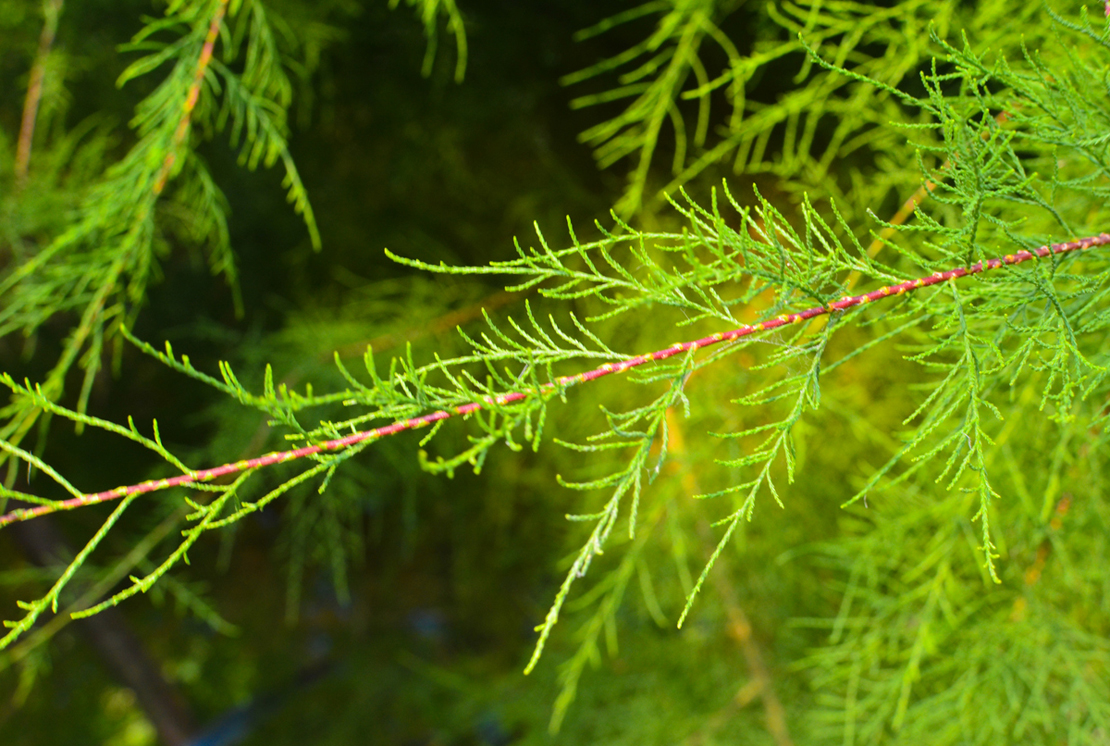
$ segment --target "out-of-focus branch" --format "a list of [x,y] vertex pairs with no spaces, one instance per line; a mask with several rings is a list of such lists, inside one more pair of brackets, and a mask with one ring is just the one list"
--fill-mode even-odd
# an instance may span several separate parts
[[[194,729],[191,715],[181,695],[162,675],[158,666],[148,655],[141,641],[131,629],[122,613],[117,608],[109,608],[94,616],[78,620],[74,623],[118,681],[133,691],[137,702],[159,735],[160,741],[165,746],[184,746],[189,743]],[[13,535],[28,559],[36,565],[48,568],[67,565],[73,555],[54,524],[47,520],[22,524],[13,528]]]
[[[729,705],[708,721],[702,731],[694,734],[688,743],[692,746],[702,740],[711,731],[723,726],[736,708],[742,708],[758,697],[762,700],[767,730],[777,746],[793,746],[786,720],[785,710],[775,691],[770,673],[764,661],[761,649],[753,637],[751,624],[738,599],[728,575],[727,560],[721,555],[715,563],[709,578],[725,610],[727,622],[725,633],[741,648],[750,678],[739,690]],[[685,493],[692,496],[703,493],[686,455],[686,450],[680,422],[672,407],[666,412],[669,440],[667,445],[672,470],[678,473]],[[710,524],[703,516],[697,519],[697,532],[706,550],[706,558],[712,553],[714,541]]]
[[[412,327],[404,331],[380,335],[366,342],[360,342],[344,346],[336,351],[342,357],[361,356],[369,345],[376,353],[431,335],[435,335],[450,331],[481,316],[484,311],[492,311],[526,296],[519,292],[497,291],[475,304],[449,312],[429,321]],[[326,357],[330,360],[333,354],[329,352]]]
[[211,61],[215,45],[228,5],[228,0],[220,0],[212,16],[202,49],[198,59],[193,81],[189,89],[184,103],[182,116],[178,123],[173,139],[173,145],[165,157],[160,174],[157,178],[154,187],[155,194],[161,194],[170,175],[177,158],[177,152],[186,140],[191,124],[191,115],[199,99],[201,87]]
[[44,0],[44,22],[35,59],[31,69],[23,110],[14,167],[17,186],[22,186],[26,179],[29,167],[33,137],[45,76],[47,59],[53,44],[64,0]]
[[90,607],[99,602],[147,556],[153,547],[175,529],[185,518],[187,511],[179,508],[159,524],[137,543],[132,548],[109,573],[96,583],[83,590],[79,597],[48,621],[37,626],[27,638],[0,655],[0,671],[24,659],[32,650],[47,642],[74,621],[72,614]]

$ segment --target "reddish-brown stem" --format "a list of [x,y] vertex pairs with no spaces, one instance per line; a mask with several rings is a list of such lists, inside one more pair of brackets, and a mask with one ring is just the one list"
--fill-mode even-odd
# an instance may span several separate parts
[[227,9],[228,0],[220,0],[212,19],[197,64],[193,80],[184,102],[182,116],[176,128],[171,147],[165,158],[160,172],[154,186],[154,194],[160,194],[163,190],[176,159],[177,150],[186,138],[191,120],[191,114],[199,99],[200,89],[213,53],[214,46],[223,19]]
[[427,426],[452,417],[468,415],[492,405],[500,406],[520,401],[532,396],[551,394],[560,389],[696,350],[802,322],[832,313],[1009,265],[1016,265],[1032,259],[1068,253],[1110,244],[1110,233],[1103,233],[1075,241],[1046,245],[1033,250],[1023,250],[1001,257],[889,286],[861,295],[843,297],[826,305],[813,307],[798,313],[780,315],[767,321],[711,335],[694,341],[678,343],[663,349],[615,363],[607,363],[593,370],[560,378],[533,391],[512,392],[428,414],[297,449],[272,453],[174,477],[149,481],[10,512],[0,516],[0,526],[63,510],[67,510],[158,490],[210,481],[222,476],[293,460],[320,453],[340,450],[352,445]]
[[46,61],[55,37],[58,21],[64,0],[51,0],[44,4],[44,23],[39,40],[38,50],[30,72],[27,91],[23,108],[21,126],[18,138],[14,167],[14,171],[17,185],[22,186],[27,176],[32,147],[33,138],[46,70]]

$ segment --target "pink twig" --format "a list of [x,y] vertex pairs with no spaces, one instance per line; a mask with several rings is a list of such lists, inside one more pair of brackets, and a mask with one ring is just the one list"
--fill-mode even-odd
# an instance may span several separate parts
[[359,443],[423,427],[456,416],[465,416],[491,405],[504,405],[523,400],[530,396],[552,392],[559,388],[586,382],[683,353],[798,323],[817,317],[971,275],[1030,260],[1110,244],[1110,232],[1070,242],[1053,244],[978,263],[970,267],[951,270],[885,287],[863,295],[843,297],[824,306],[817,306],[798,313],[781,315],[771,320],[711,335],[694,341],[679,343],[665,349],[631,358],[618,363],[607,363],[591,371],[559,378],[555,383],[543,385],[539,392],[512,392],[459,406],[450,411],[443,410],[325,442],[292,450],[272,453],[170,478],[154,480],[29,508],[15,510],[0,517],[0,526],[63,510],[101,503],[131,495],[204,482],[226,475],[297,459],[323,452],[334,451]]

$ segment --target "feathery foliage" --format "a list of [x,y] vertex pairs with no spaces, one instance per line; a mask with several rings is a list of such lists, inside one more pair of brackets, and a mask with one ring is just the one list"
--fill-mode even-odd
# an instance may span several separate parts
[[[138,140],[121,160],[109,166],[74,207],[72,222],[61,230],[21,241],[0,286],[6,302],[0,314],[0,334],[19,333],[30,339],[48,319],[63,313],[78,319],[41,387],[44,398],[56,401],[63,393],[68,372],[77,364],[84,370],[76,410],[83,411],[105,354],[105,344],[117,338],[119,327],[133,324],[159,260],[177,240],[208,247],[211,270],[236,284],[236,268],[228,237],[225,200],[202,159],[187,143],[192,130],[229,130],[232,145],[241,148],[241,162],[250,168],[282,161],[290,200],[305,219],[314,246],[320,244],[312,209],[286,143],[286,112],[291,102],[291,85],[282,67],[278,45],[261,2],[171,2],[163,18],[149,21],[125,49],[143,54],[120,75],[118,86],[162,70],[165,77],[137,107],[131,125]],[[5,411],[4,438],[17,445],[39,419],[42,409],[19,397]],[[34,169],[26,192],[39,191]],[[242,56],[240,73],[229,68]],[[180,182],[164,197],[169,181]],[[230,12],[231,28],[225,27],[222,19]],[[212,56],[219,40],[220,54]]]
[[[515,258],[459,267],[389,254],[399,265],[440,275],[445,285],[408,296],[415,307],[457,312],[474,298],[474,276],[506,277],[523,302],[460,327],[455,342],[412,341],[396,356],[348,347],[360,334],[342,319],[291,327],[270,349],[286,370],[255,357],[209,370],[131,333],[160,256],[176,241],[209,247],[211,268],[236,282],[224,198],[191,143],[190,130],[226,131],[247,168],[282,163],[289,200],[319,246],[313,211],[286,142],[292,88],[281,61],[301,51],[295,31],[278,34],[263,3],[173,3],[134,38],[130,50],[144,52],[120,82],[171,69],[136,111],[136,145],[99,178],[42,171],[47,184],[85,183],[70,224],[54,236],[28,212],[4,277],[0,331],[31,336],[59,313],[79,319],[42,385],[2,378],[13,394],[0,442],[12,465],[38,471],[34,488],[3,487],[1,497],[54,508],[85,493],[22,442],[36,420],[59,418],[134,442],[164,463],[156,480],[201,468],[166,445],[159,426],[122,425],[88,414],[87,402],[108,341],[120,339],[258,416],[292,448],[305,448],[397,423],[432,427],[402,444],[363,437],[256,468],[264,430],[250,438],[240,410],[223,412],[217,451],[246,453],[228,481],[194,481],[161,499],[179,533],[156,526],[143,549],[105,573],[114,580],[69,614],[78,619],[165,584],[212,531],[228,537],[245,518],[284,502],[291,564],[287,617],[296,618],[307,565],[326,564],[343,600],[350,596],[347,557],[363,554],[369,484],[398,490],[404,462],[450,478],[503,468],[502,443],[518,459],[548,457],[559,484],[581,498],[551,497],[574,539],[524,668],[532,673],[550,646],[563,650],[550,728],[574,727],[572,705],[603,643],[614,656],[633,606],[662,628],[725,615],[755,678],[750,626],[729,593],[700,593],[715,574],[748,581],[743,598],[787,608],[792,638],[774,649],[776,673],[800,672],[806,688],[785,706],[794,735],[806,743],[1090,743],[1110,732],[1107,614],[1102,598],[1107,506],[1101,486],[1108,411],[1110,257],[1103,248],[1057,255],[836,309],[830,315],[670,356],[646,356],[650,350],[831,305],[839,298],[1098,233],[1110,227],[1110,21],[1085,8],[905,0],[882,7],[853,3],[651,2],[610,17],[580,34],[582,40],[659,20],[645,40],[563,80],[570,85],[617,74],[617,87],[578,98],[575,107],[633,102],[583,134],[602,167],[634,159],[612,222],[582,241],[571,223],[565,248],[536,228],[536,247],[517,244]],[[127,490],[66,568],[11,622],[0,649],[15,650],[114,532],[148,499]],[[457,41],[457,81],[467,61],[462,17],[453,2],[415,2],[429,39],[423,73],[431,74],[440,12]],[[403,324],[395,284],[382,283],[358,317]],[[771,738],[787,744],[783,708],[765,671],[757,681]],[[106,161],[106,134],[61,137],[55,152],[83,152],[79,165]],[[758,99],[757,82],[792,65],[793,87],[772,102]],[[580,373],[646,355],[617,387]],[[703,182],[727,167],[764,186],[751,193]],[[728,35],[737,14],[756,22],[758,36],[742,45]],[[59,403],[72,366],[84,368],[83,386],[70,405]],[[672,129],[670,177],[656,169],[665,124]],[[178,596],[215,625],[229,625],[186,588]],[[582,619],[572,643],[557,639],[566,614]],[[795,598],[767,589],[786,566]],[[801,517],[796,528],[773,528],[776,513]],[[884,220],[918,186],[910,212]],[[729,116],[714,121],[714,99],[722,99]]]

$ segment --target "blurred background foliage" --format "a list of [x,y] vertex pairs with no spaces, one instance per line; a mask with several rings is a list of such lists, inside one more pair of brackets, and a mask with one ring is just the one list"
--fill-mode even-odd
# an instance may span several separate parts
[[[689,383],[690,411],[668,414],[672,437],[635,539],[621,533],[572,597],[536,671],[522,677],[536,633],[584,534],[564,516],[584,511],[581,496],[558,483],[600,477],[610,466],[549,443],[538,452],[493,449],[479,474],[431,475],[419,469],[420,433],[405,433],[372,445],[338,471],[325,493],[306,488],[194,545],[186,564],[119,609],[172,691],[195,744],[520,744],[1097,743],[1107,735],[1106,505],[1100,449],[1087,446],[1094,412],[1055,424],[1041,410],[1039,378],[1016,385],[997,460],[1007,502],[998,515],[1001,586],[985,579],[972,496],[920,480],[842,509],[899,447],[927,374],[904,359],[921,340],[900,340],[845,362],[822,388],[822,406],[795,429],[797,474],[779,509],[768,502],[736,531],[681,631],[674,624],[720,533],[709,525],[728,511],[690,496],[729,487],[734,477],[713,460],[739,458],[750,443],[707,434],[753,427],[752,412],[728,404],[768,375],[795,373],[793,361],[775,365],[773,343],[697,373]],[[387,260],[381,248],[431,263],[479,265],[516,256],[511,237],[535,244],[534,222],[553,246],[567,246],[566,215],[583,241],[618,217],[647,230],[680,231],[684,222],[665,202],[682,188],[704,205],[724,176],[742,204],[755,204],[753,186],[799,228],[804,194],[826,207],[830,198],[863,243],[928,179],[943,172],[939,132],[912,129],[929,118],[888,89],[815,65],[797,32],[828,61],[920,98],[941,39],[1006,58],[1063,45],[1044,6],[997,1],[777,2],[677,0],[673,2],[445,0],[382,2],[268,0],[292,90],[288,144],[314,211],[322,248],[315,251],[303,217],[288,206],[282,168],[243,168],[237,147],[199,126],[191,142],[225,197],[234,276],[189,231],[190,213],[167,210],[151,284],[135,303],[133,334],[157,346],[166,339],[208,373],[225,359],[248,388],[260,389],[266,364],[289,388],[342,389],[332,352],[354,366],[369,344],[376,355],[451,356],[467,351],[455,330],[522,310],[493,276],[430,276]],[[136,54],[120,48],[167,6],[134,0],[0,0],[0,251],[9,268],[51,240],[138,136],[125,125],[156,84],[146,77],[115,85]],[[159,738],[145,705],[99,661],[96,641],[62,612],[0,653],[0,741],[6,744],[153,744]],[[73,407],[84,385],[89,413],[115,422],[159,420],[169,450],[199,468],[282,448],[264,416],[124,345],[106,348],[91,375],[65,370],[63,403]],[[90,492],[162,474],[152,457],[131,444],[55,421],[24,445]],[[81,573],[100,598],[131,574],[149,573],[185,518],[180,503],[155,494],[131,511]],[[15,378],[46,379],[72,334],[75,313],[45,314],[30,333],[11,328],[0,341],[0,365]],[[632,387],[605,379],[549,412],[548,437],[577,443],[608,426],[603,413],[639,406]],[[46,70],[30,176],[21,186],[15,147],[30,73],[51,7],[61,8]],[[637,354],[671,342],[682,313],[655,305],[636,321],[615,320],[594,329],[615,348]],[[41,596],[52,577],[0,530],[0,604]],[[79,547],[113,509],[102,505],[56,518],[64,542]],[[428,447],[433,457],[466,448],[466,429],[446,427]],[[872,340],[870,328],[843,331],[829,353],[839,358]],[[940,202],[931,217],[958,224],[962,205]],[[569,307],[529,293],[537,316]],[[582,316],[599,311],[595,300],[570,304]],[[1108,217],[1093,197],[1089,225]],[[1079,3],[1051,4],[1074,20]]]

